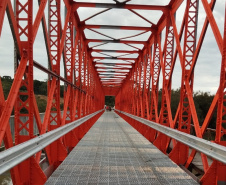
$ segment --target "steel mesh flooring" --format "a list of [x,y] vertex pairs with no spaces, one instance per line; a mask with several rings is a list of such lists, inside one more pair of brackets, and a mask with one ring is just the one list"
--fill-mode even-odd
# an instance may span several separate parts
[[51,176],[46,183],[50,185],[57,185],[94,184],[113,184],[111,185],[120,184],[129,184],[133,185],[146,184],[163,184],[165,185],[170,184],[174,185],[179,184],[183,185],[188,184],[198,184],[187,174],[140,134],[132,127],[115,113],[111,112],[105,112],[94,125],[78,144],[69,155]]

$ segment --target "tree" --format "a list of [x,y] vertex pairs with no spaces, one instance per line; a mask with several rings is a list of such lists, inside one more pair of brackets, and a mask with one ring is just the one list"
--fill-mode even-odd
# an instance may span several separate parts
[[[203,92],[199,91],[194,93],[194,100],[197,113],[199,122],[201,126],[204,121],[207,114],[210,106],[213,100],[214,96],[212,94],[211,96],[209,92]],[[216,128],[216,116],[217,118],[216,109],[211,119],[208,127],[211,128]]]
[[176,114],[177,108],[179,104],[180,98],[180,89],[179,88],[175,90],[172,90],[171,93],[171,107],[172,117],[174,118]]
[[105,96],[105,105],[107,106],[114,107],[115,105],[115,97],[113,96]]
[[1,78],[3,88],[4,98],[7,99],[8,95],[12,85],[13,81],[13,79],[9,78]]
[[37,105],[40,113],[41,112],[45,112],[47,104],[47,101],[44,99],[39,98],[41,97],[36,97]]
[[47,82],[41,82],[39,89],[39,94],[43,95],[47,95]]

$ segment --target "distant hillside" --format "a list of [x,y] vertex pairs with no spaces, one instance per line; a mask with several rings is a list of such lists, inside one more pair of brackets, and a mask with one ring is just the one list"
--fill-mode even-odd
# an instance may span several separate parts
[[[200,124],[202,124],[208,111],[214,97],[214,96],[207,92],[203,92],[199,91],[200,92],[194,92],[193,95],[197,113]],[[34,93],[35,93],[38,106],[40,112],[44,112],[46,107],[47,101],[47,82],[36,80],[34,80]],[[176,89],[171,91],[171,107],[173,119],[175,115],[178,105],[180,98],[180,89]],[[10,90],[13,80],[10,76],[5,76],[1,78],[5,99],[6,99]],[[115,101],[113,96],[106,96],[105,99],[105,104],[113,107],[115,104],[114,100]],[[208,127],[211,128],[215,128],[216,126],[216,115],[217,117],[216,111],[215,111]],[[61,103],[61,109],[63,109],[63,99],[64,87],[62,86],[60,87]],[[159,93],[159,98],[158,105],[160,111],[161,103],[162,91],[160,88]]]
[[[34,89],[35,97],[37,101],[38,109],[39,107],[39,112],[45,112],[46,107],[47,103],[47,82],[36,80],[34,80]],[[7,99],[9,92],[13,82],[13,79],[9,76],[3,76],[2,78],[1,76],[2,87],[3,85],[4,98]],[[64,86],[60,86],[60,97],[61,95],[60,102],[60,106],[62,110],[63,108],[63,102]],[[23,90],[23,88],[20,89]]]

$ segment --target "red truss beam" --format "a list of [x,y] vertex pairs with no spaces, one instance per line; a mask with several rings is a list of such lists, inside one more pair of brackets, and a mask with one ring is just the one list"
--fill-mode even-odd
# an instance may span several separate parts
[[110,29],[125,30],[141,30],[152,31],[156,29],[150,27],[146,27],[130,26],[124,26],[108,25],[93,25],[87,24],[89,25],[85,25],[84,24],[83,29],[87,28],[98,29]]
[[115,79],[106,81],[103,79],[101,79],[101,83],[103,84],[116,83],[120,83],[124,80],[121,79],[119,79],[117,80],[118,79],[113,80]]
[[149,48],[145,50],[142,59],[143,57],[144,62],[143,66],[144,76],[144,86],[143,84],[144,93],[142,95],[142,117],[147,118],[149,119],[150,115],[149,110],[150,94],[150,85],[151,69],[151,48]]
[[[171,0],[167,6],[153,5],[145,5],[127,4],[128,0],[121,3],[103,3],[77,2],[70,0],[59,1],[55,0],[38,0],[39,5],[36,16],[34,12],[33,1],[27,0],[15,0],[15,10],[10,0],[0,0],[0,37],[1,35],[6,12],[9,20],[15,47],[15,74],[13,83],[7,99],[4,99],[3,87],[0,78],[0,143],[4,142],[6,149],[10,148],[23,142],[28,141],[36,136],[34,132],[34,118],[36,121],[39,133],[41,135],[77,119],[104,108],[104,95],[115,96],[115,105],[117,109],[121,110],[178,130],[191,134],[191,123],[193,123],[196,137],[202,138],[215,111],[217,112],[215,143],[226,146],[224,139],[226,132],[225,121],[226,107],[226,88],[226,22],[224,26],[223,38],[213,13],[216,0],[200,0],[207,16],[197,39],[198,9],[199,0]],[[193,84],[196,79],[194,75],[195,66],[199,59],[199,55],[209,24],[221,55],[221,67],[219,87],[203,123],[199,121],[193,97]],[[188,147],[133,120],[131,124],[143,135],[157,147],[179,165],[183,165],[187,168],[190,167],[197,152],[193,149],[190,154]],[[63,160],[88,130],[95,120],[93,119],[80,126],[44,149],[50,165],[49,169],[55,169]],[[10,173],[14,184],[44,184],[47,178],[39,164],[41,155],[40,151],[12,169]],[[135,26],[129,26],[84,24],[88,20],[92,22],[92,18],[111,9],[123,9],[128,10],[149,23],[151,27]],[[35,97],[33,84],[34,78],[33,72],[34,66],[48,75],[48,96],[44,119],[41,120],[40,115]],[[204,174],[201,180],[202,185],[225,183],[226,179],[225,173],[226,165],[214,160],[210,165],[205,155],[201,153]],[[180,62],[182,72],[181,81],[180,103],[177,108],[176,116],[172,117],[171,108],[171,89],[172,79],[179,78],[175,76],[174,67],[176,62]],[[45,68],[33,59],[33,48],[36,37],[41,24],[43,29],[49,68]],[[150,31],[151,35],[147,40],[143,41],[132,40],[136,35],[119,39],[114,39],[114,35],[105,35],[97,29],[132,30],[145,31],[140,34]],[[164,13],[156,25],[134,10],[157,10]],[[105,9],[80,22],[77,10],[82,7]],[[131,47],[131,50],[96,49],[94,48],[108,43],[121,43]],[[186,5],[180,30],[177,29],[175,13],[184,1]],[[89,29],[103,36],[107,36],[110,39],[86,39],[83,29]],[[9,127],[9,119],[13,110],[15,117],[15,141],[13,141],[12,128]],[[61,5],[65,5],[68,9],[62,25]],[[60,94],[60,81],[65,83],[63,98]],[[61,72],[60,64],[63,60],[65,77],[60,76]],[[94,52],[101,53],[107,57],[93,57]],[[88,47],[89,42],[95,42],[102,43],[92,47]],[[127,54],[138,54],[137,58],[126,57]],[[46,19],[44,11],[47,7],[50,16]],[[159,84],[162,84],[161,101],[159,97]],[[104,62],[103,59],[120,60],[115,62]],[[145,47],[140,49],[132,44],[141,44]],[[165,29],[165,39],[161,41],[163,33]],[[22,117],[26,117],[27,121],[23,122]],[[172,145],[169,151],[169,144],[172,140]],[[116,58],[111,53],[118,54]],[[63,101],[63,107],[59,106]],[[135,61],[130,63],[129,59]],[[126,60],[127,63],[120,62]]]
[[[2,30],[3,19],[6,12],[8,17],[16,49],[15,62],[16,66],[14,80],[9,94],[7,100],[4,100],[3,89],[0,79],[0,125],[1,129],[0,136],[0,142],[4,142],[6,149],[14,146],[9,124],[9,119],[14,106],[15,122],[15,145],[19,144],[22,142],[27,141],[35,137],[33,120],[36,119],[38,130],[40,135],[76,119],[76,117],[86,115],[97,111],[104,107],[104,92],[94,67],[86,49],[87,47],[83,41],[85,36],[77,29],[78,25],[71,11],[72,6],[65,0],[67,8],[67,14],[62,28],[60,9],[61,5],[58,1],[52,0],[49,1],[49,30],[47,27],[44,11],[47,5],[47,0],[40,0],[38,10],[36,15],[34,15],[33,8],[33,1],[15,0],[15,10],[13,11],[11,1],[6,0],[0,2],[0,34]],[[48,158],[50,169],[55,169],[67,155],[69,151],[73,148],[94,122],[89,121],[77,129],[45,148],[45,152]],[[14,184],[44,184],[47,178],[39,165],[41,153],[40,151],[36,155],[31,157],[15,167],[11,171],[12,180]],[[33,80],[33,70],[34,66],[49,75],[48,86],[48,96],[47,105],[43,122],[41,121],[37,104],[34,93]],[[43,26],[43,32],[46,46],[49,65],[49,70],[33,60],[33,46],[41,21]],[[63,114],[61,117],[60,100],[60,80],[67,84],[64,94],[64,103]],[[66,78],[60,77],[60,63],[61,55],[63,58]],[[20,118],[27,117],[27,121],[23,122]],[[79,67],[76,73],[76,60]],[[79,84],[74,77],[81,80]],[[83,54],[77,52],[82,50]],[[75,115],[82,112],[82,115]],[[33,23],[33,15],[35,16]]]
[[[172,116],[170,104],[171,100],[171,85],[170,72],[172,67],[173,57],[174,42],[173,27],[171,26],[171,22],[169,18],[167,21],[165,41],[165,49],[164,47],[165,52],[164,59],[162,57],[162,72],[163,76],[162,93],[161,108],[159,118],[159,123],[166,126],[171,126],[172,128]],[[161,133],[159,133],[154,143],[159,149],[165,153],[168,147],[170,140],[170,138],[165,135]]]
[[[112,72],[104,71],[100,71],[99,74],[100,79],[102,77],[110,77],[110,78],[114,76],[127,77],[125,76],[129,73],[128,72],[124,72],[118,71]],[[114,73],[121,73],[121,75],[117,75]],[[110,74],[107,74],[108,73]]]
[[136,60],[136,58],[132,58],[120,57],[99,57],[93,56],[92,59],[102,59],[100,60],[105,59],[118,60]]
[[[191,115],[192,117],[194,122],[196,134],[198,137],[202,137],[201,134],[198,121],[197,114],[195,108],[194,101],[190,93],[192,93],[193,85],[193,74],[190,79],[186,79],[186,74],[189,70],[193,70],[191,68],[193,60],[194,53],[196,46],[197,19],[198,9],[198,1],[193,1],[187,2],[187,13],[186,11],[187,17],[185,21],[185,30],[184,47],[184,51],[182,67],[182,80],[180,102],[179,125],[178,124],[179,130],[189,133],[190,133]],[[178,163],[183,163],[187,160],[188,154],[188,147],[185,147],[185,146],[178,143],[175,147],[171,154],[172,155],[172,159]],[[177,151],[176,147],[184,148],[183,151],[182,149],[184,158],[173,158],[176,156],[175,151]],[[207,157],[201,154],[204,167],[204,170],[207,170],[208,166]]]
[[[24,77],[19,84],[19,88],[17,93],[15,93],[17,97],[14,105],[15,125],[15,144],[17,145],[30,139],[34,138],[33,124],[35,105],[33,102],[34,97],[33,88],[33,28],[34,30],[33,21],[33,1],[27,1],[15,0],[15,7],[17,28],[14,28],[14,31],[18,33],[21,44],[22,49],[26,52],[26,60],[28,60],[28,64],[25,69],[21,72],[24,76]],[[24,183],[31,182],[31,177],[24,172],[29,169],[31,174],[33,173],[34,178],[40,177],[37,183],[41,184],[45,182],[46,178],[39,165],[35,160],[33,156],[22,163],[18,165],[18,173],[12,174],[14,179],[18,181],[13,183]],[[16,60],[18,67],[21,65],[21,60],[19,63],[19,56],[17,56]],[[28,119],[25,123],[21,120],[25,115]],[[19,174],[20,179],[16,178]],[[23,53],[21,51],[17,53]]]
[[128,53],[132,54],[139,53],[139,51],[135,51],[134,49],[134,51],[124,50],[107,50],[101,49],[103,50],[97,49],[90,49],[91,52],[97,52],[101,53],[102,52],[117,53]]
[[167,6],[149,5],[138,5],[118,3],[117,4],[103,3],[88,3],[78,2],[74,2],[74,8],[77,9],[78,7],[82,7],[97,8],[109,8],[126,9],[132,9],[149,10],[156,10],[163,11],[163,12],[168,10],[168,8]]
[[86,41],[87,43],[92,42],[103,42],[112,43],[116,43],[131,44],[144,44],[147,42],[145,41],[140,41],[126,40],[116,40],[118,39],[112,40],[98,39],[86,39]]
[[0,2],[0,37],[1,35],[1,34],[3,23],[5,12],[7,5],[7,0],[4,0]]
[[96,71],[99,73],[102,72],[106,72],[107,74],[107,72],[120,73],[128,73],[130,71],[128,70],[129,71],[121,70],[100,70]]
[[130,66],[134,63],[129,64],[125,63],[117,63],[105,62],[107,63],[99,62],[94,62],[95,64],[109,66],[107,65],[112,66]]
[[158,101],[158,91],[160,68],[160,60],[161,50],[160,52],[161,46],[159,41],[160,39],[157,35],[155,38],[154,48],[154,52],[153,59],[151,65],[151,76],[152,80],[151,85],[152,83],[151,89],[152,87],[151,93],[151,97],[150,114],[150,120],[157,122],[158,122],[158,107],[157,103]]
[[[224,29],[224,40],[221,35],[212,11],[216,0],[212,0],[210,3],[205,0],[201,1],[204,7],[206,14],[206,19],[203,25],[201,33],[196,46],[197,34],[198,1],[194,0],[188,0],[181,27],[180,32],[177,31],[175,13],[183,1],[181,0],[176,0],[169,3],[170,10],[159,20],[156,31],[151,35],[127,77],[124,81],[121,88],[116,97],[116,108],[123,111],[158,122],[161,124],[190,134],[191,122],[194,122],[195,131],[198,138],[203,136],[216,108],[218,113],[217,116],[216,135],[215,142],[225,146],[225,142],[222,140],[226,133],[225,122],[224,118],[225,110],[224,104],[225,100],[225,54],[224,56],[226,26]],[[222,55],[220,85],[203,123],[199,123],[192,93],[193,93],[194,71],[206,32],[209,22],[220,52]],[[226,183],[226,177],[224,173],[226,166],[219,162],[215,161],[209,166],[206,156],[201,153],[202,162],[205,173],[201,180],[202,184],[216,184],[221,181]],[[174,118],[172,118],[171,107],[171,80],[173,78],[173,72],[177,56],[179,54],[179,60],[182,71],[181,88],[180,102],[178,106],[177,112]],[[137,122],[131,121],[132,125],[145,136],[148,140],[153,142],[163,153],[168,153],[168,147],[171,139]],[[194,150],[188,156],[188,147],[178,142],[173,141],[173,147],[169,155],[177,164],[185,165],[188,168],[197,152]],[[158,90],[159,78],[161,71],[163,76],[162,87],[161,109],[158,108]],[[164,28],[166,31],[164,46],[161,48],[160,37]],[[176,43],[176,48],[174,51],[174,39]],[[182,49],[181,43],[184,43],[183,50]],[[184,42],[181,42],[181,38],[184,38]],[[131,94],[129,99],[127,94]]]
[[128,70],[132,68],[118,67],[116,66],[115,68],[113,65],[111,69],[109,66],[103,67],[98,67],[100,66],[96,67],[96,69],[103,69],[107,70],[105,69],[112,70]]

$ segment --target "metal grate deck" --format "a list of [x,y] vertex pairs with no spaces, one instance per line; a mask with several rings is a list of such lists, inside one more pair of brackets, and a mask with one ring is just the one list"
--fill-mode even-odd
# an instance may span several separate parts
[[77,184],[81,185],[88,184],[92,185],[97,184],[101,185],[105,184],[124,184],[137,185],[152,184],[156,185],[161,184],[167,185],[170,184],[174,185],[197,184],[192,178],[174,163],[165,155],[161,152],[138,132],[126,122],[116,114],[112,112],[105,112],[73,150],[66,159],[56,170],[45,184],[52,185],[73,185]]

